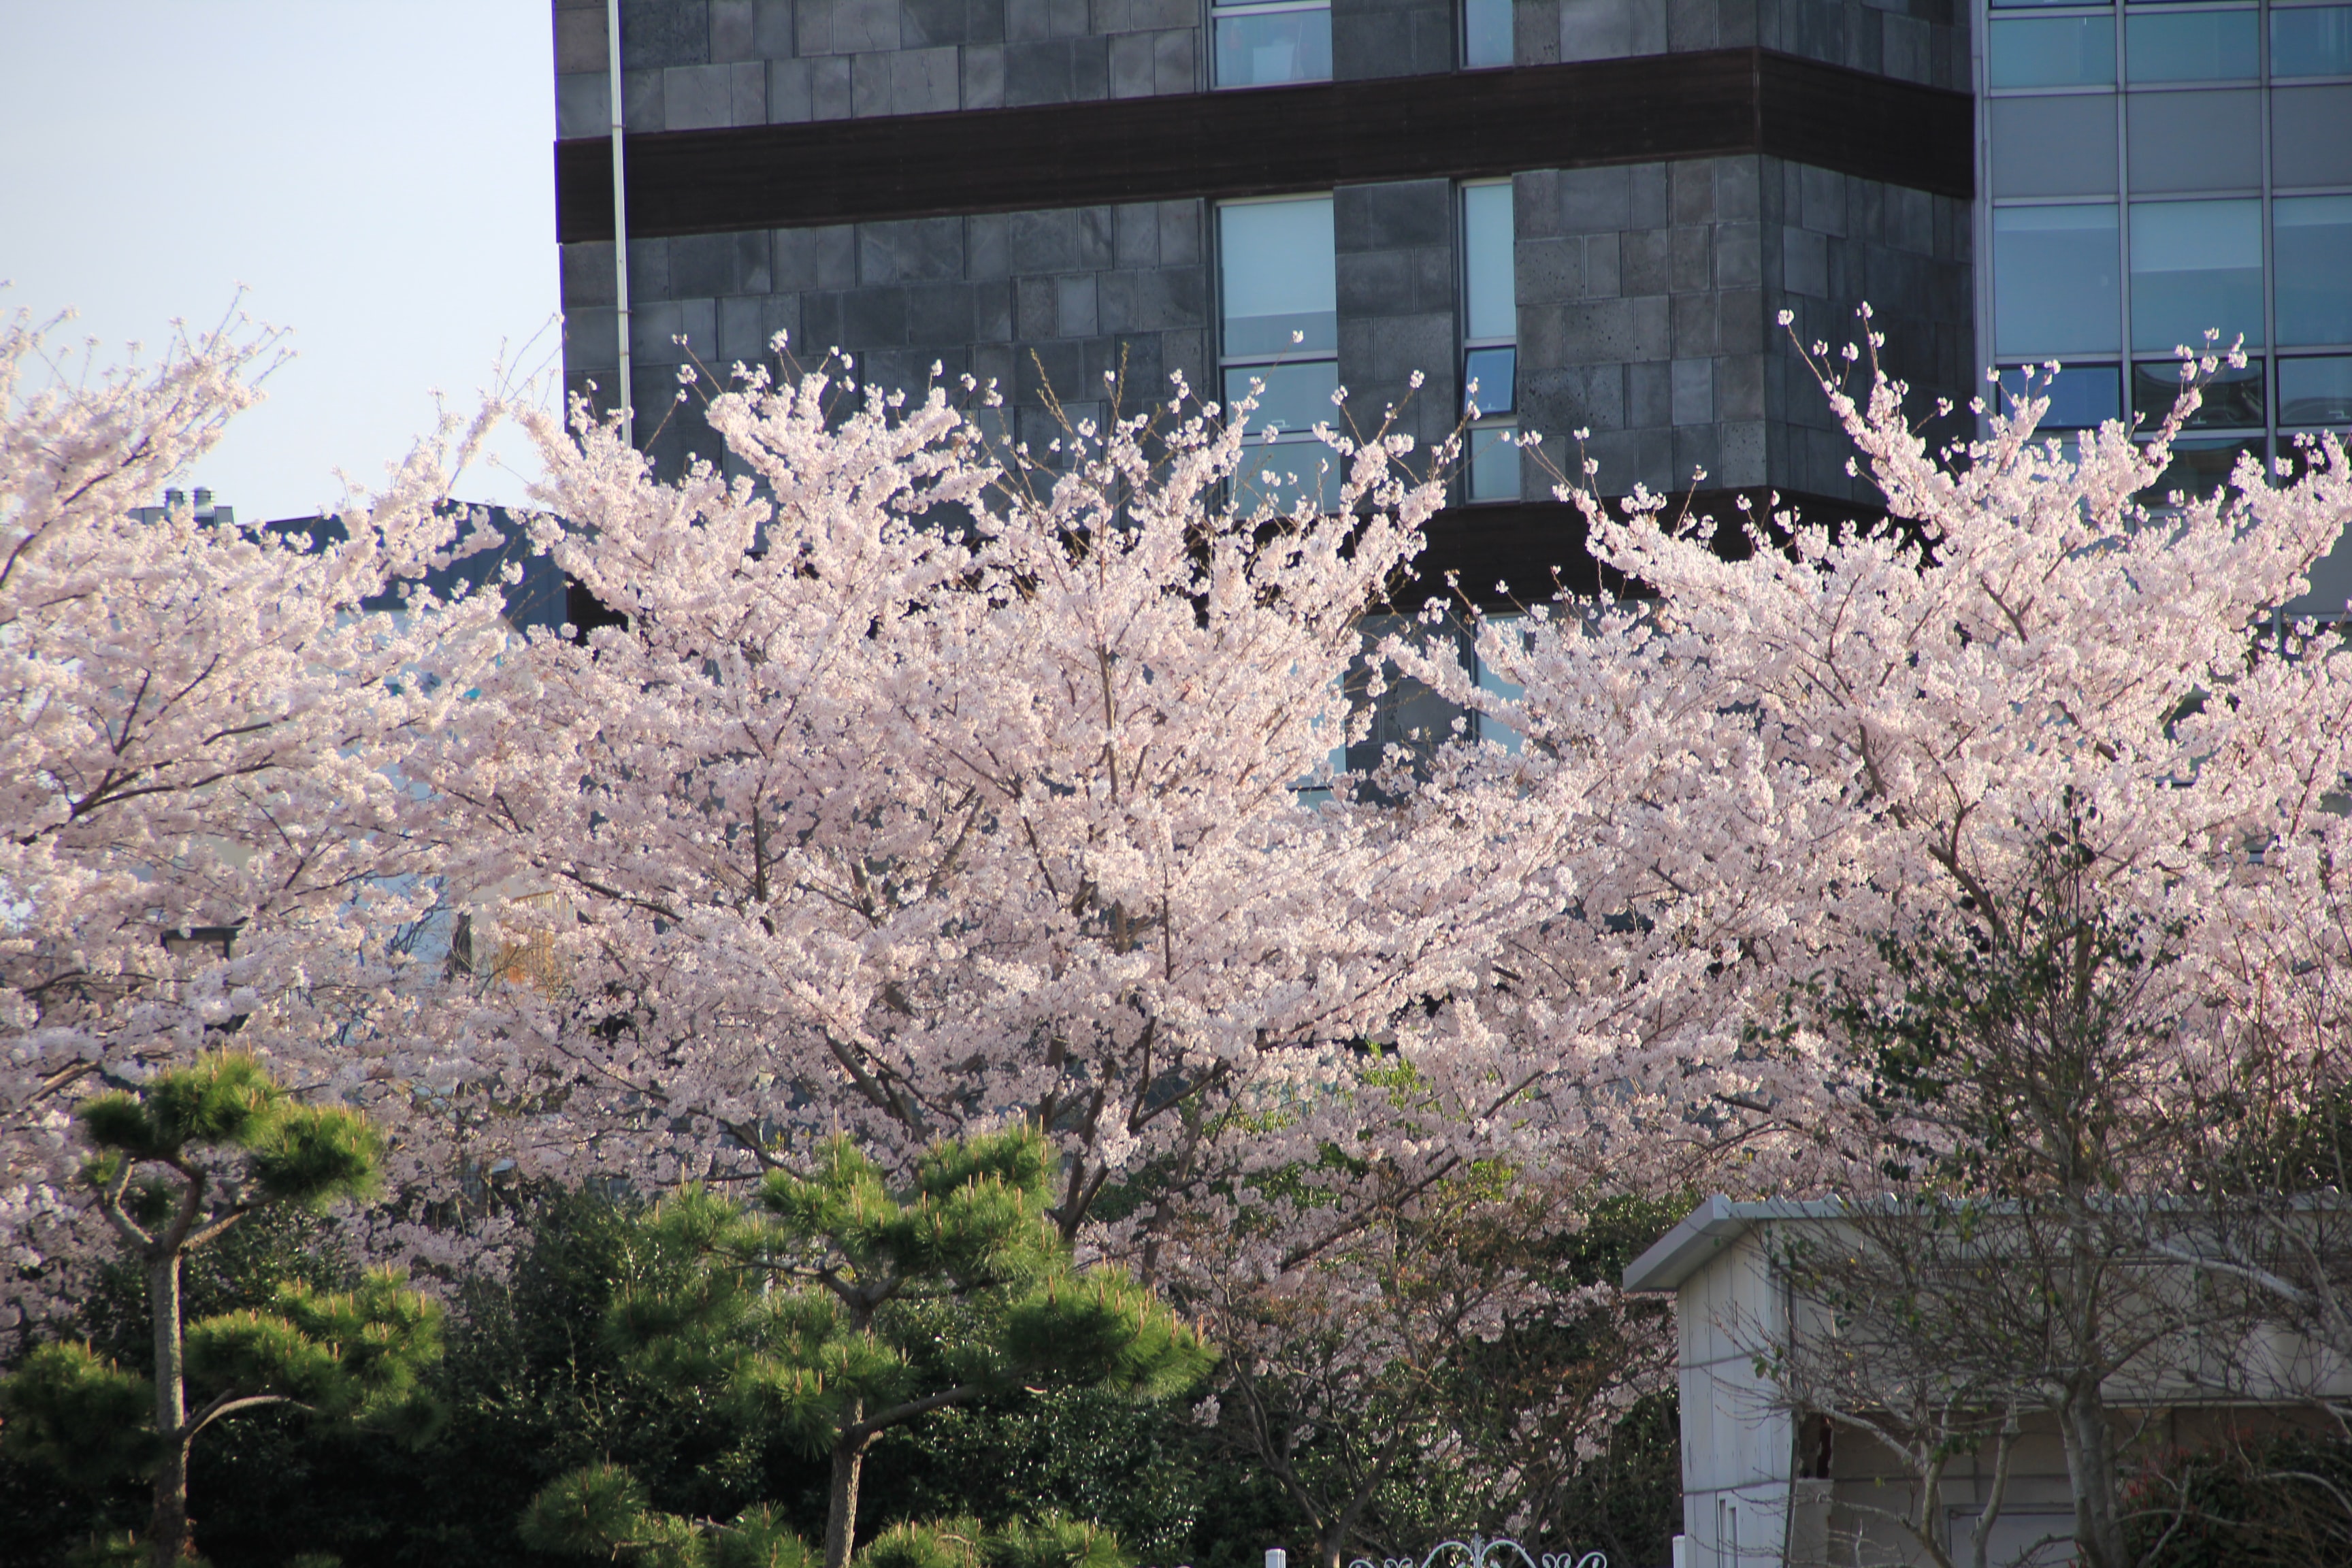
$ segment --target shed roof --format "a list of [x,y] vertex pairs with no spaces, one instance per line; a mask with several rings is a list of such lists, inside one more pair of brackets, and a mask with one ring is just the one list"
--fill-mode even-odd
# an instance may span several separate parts
[[1783,1199],[1736,1202],[1718,1194],[1710,1196],[1626,1268],[1622,1279],[1624,1289],[1633,1291],[1668,1291],[1677,1289],[1685,1280],[1733,1243],[1757,1223],[1778,1220],[1821,1220],[1833,1218],[1845,1212],[1845,1205],[1837,1200],[1801,1201]]

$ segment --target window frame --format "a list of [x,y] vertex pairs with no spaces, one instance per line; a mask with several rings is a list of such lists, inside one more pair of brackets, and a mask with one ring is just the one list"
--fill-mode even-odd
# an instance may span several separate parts
[[[1511,193],[1512,214],[1516,216],[1516,184],[1510,176],[1455,181],[1454,194],[1457,275],[1457,416],[1465,420],[1460,498],[1471,505],[1519,500],[1524,484],[1524,471],[1518,474],[1519,484],[1507,496],[1475,494],[1480,435],[1494,438],[1499,434],[1517,437],[1523,416],[1517,391],[1519,350],[1515,269],[1517,247],[1515,220],[1508,241],[1514,277],[1509,335],[1472,333],[1471,192],[1496,188]],[[1474,354],[1508,350],[1512,356],[1512,381],[1506,406],[1495,410],[1482,395],[1480,419],[1468,424],[1470,365]]]
[[1325,50],[1328,58],[1331,47],[1331,0],[1205,0],[1202,24],[1203,73],[1211,91],[1240,91],[1334,80],[1328,58],[1325,76],[1295,76],[1277,81],[1227,82],[1220,79],[1219,23],[1259,16],[1316,12],[1325,15]]
[[[1230,417],[1232,373],[1293,365],[1329,363],[1334,385],[1338,386],[1337,281],[1336,237],[1332,255],[1334,312],[1334,337],[1328,350],[1293,344],[1291,351],[1230,353],[1227,343],[1229,289],[1226,263],[1226,213],[1236,208],[1318,200],[1329,204],[1335,199],[1332,192],[1307,191],[1214,201],[1209,204],[1214,300],[1214,358],[1217,399]],[[1329,452],[1316,437],[1312,426],[1281,428],[1269,438],[1262,426],[1253,425],[1245,444],[1254,452],[1272,447],[1311,447],[1319,454]],[[1248,489],[1257,458],[1247,458],[1235,476],[1236,486]],[[1318,416],[1320,422],[1337,423],[1338,410]]]

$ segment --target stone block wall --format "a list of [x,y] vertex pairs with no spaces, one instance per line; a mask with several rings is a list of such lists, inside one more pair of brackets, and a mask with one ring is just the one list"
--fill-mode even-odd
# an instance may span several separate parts
[[[1848,447],[1776,317],[1790,309],[1800,339],[1842,344],[1855,335],[1854,308],[1867,299],[1889,340],[1889,368],[1911,381],[1923,409],[1940,395],[1968,399],[1970,310],[1968,204],[1753,155],[1517,175],[1514,190],[1523,425],[1542,434],[1549,458],[1572,475],[1580,459],[1573,431],[1588,429],[1581,454],[1598,461],[1603,492],[1761,486],[1858,500],[1864,492],[1843,472]],[[1547,497],[1552,479],[1531,459],[1523,464],[1523,495]]]
[[1963,91],[1972,89],[1968,6],[1958,0],[1514,0],[1515,58],[1520,65],[1596,59],[1729,47],[1759,47],[1910,81]]
[[[630,131],[653,132],[922,113],[1198,91],[1206,84],[1200,0],[622,0],[624,107]],[[608,59],[603,0],[553,0],[559,137],[603,135],[610,130]]]
[[1460,26],[1458,0],[1331,0],[1333,77],[1339,81],[1445,72],[1455,68]]
[[[1973,225],[1970,203],[1766,157],[1761,163],[1766,401],[1771,457],[1769,482],[1786,489],[1858,500],[1876,500],[1877,491],[1844,473],[1853,446],[1831,417],[1823,395],[1790,342],[1827,343],[1833,359],[1845,343],[1863,344],[1864,327],[1854,312],[1866,300],[1874,312],[1872,326],[1888,339],[1883,358],[1889,374],[1912,387],[1906,405],[1916,421],[1930,421],[1939,395],[1962,409],[1979,390],[1973,325]],[[1969,416],[1933,428],[1953,437],[1969,429]],[[1785,332],[1775,321],[1783,308],[1795,317]],[[1867,378],[1866,358],[1855,374]]]
[[[1339,321],[1339,380],[1349,392],[1348,410],[1366,436],[1378,427],[1388,407],[1398,408],[1398,428],[1415,437],[1416,451],[1412,467],[1454,429],[1459,411],[1459,339],[1454,192],[1452,181],[1430,180],[1339,186],[1334,193],[1335,259]],[[1424,377],[1421,389],[1410,385],[1415,371]]]
[[[722,386],[733,363],[774,364],[767,345],[778,331],[787,332],[794,361],[812,368],[835,347],[854,356],[856,380],[894,388],[920,389],[936,363],[950,386],[962,374],[997,383],[1006,400],[1007,434],[1041,450],[1058,433],[1046,410],[1048,386],[1074,419],[1101,418],[1108,407],[1104,375],[1126,366],[1128,407],[1166,397],[1169,373],[1181,371],[1195,390],[1210,394],[1211,306],[1203,203],[1184,201],[882,222],[631,242],[632,370],[639,437],[664,476],[676,475],[688,452],[715,458],[723,448],[689,399],[652,438],[690,353]],[[567,382],[578,392],[593,380],[609,403],[618,360],[613,304],[613,246],[608,242],[563,246]]]

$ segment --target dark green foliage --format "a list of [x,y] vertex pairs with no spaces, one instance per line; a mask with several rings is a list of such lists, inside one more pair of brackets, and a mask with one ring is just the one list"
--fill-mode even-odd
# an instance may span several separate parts
[[[652,1509],[646,1488],[619,1467],[598,1463],[561,1477],[536,1495],[524,1511],[518,1531],[526,1544],[541,1552],[663,1568],[809,1568],[814,1559],[806,1544],[771,1507],[754,1506],[726,1523],[683,1518]],[[971,1518],[893,1525],[877,1533],[856,1559],[862,1568],[1132,1568],[1113,1534],[1097,1525],[1050,1512],[992,1529]]]
[[381,1153],[380,1137],[361,1114],[342,1108],[301,1106],[289,1099],[255,1058],[239,1052],[209,1054],[191,1067],[158,1075],[139,1095],[109,1092],[78,1105],[75,1114],[88,1138],[101,1152],[86,1173],[101,1191],[112,1185],[127,1163],[180,1160],[195,1149],[242,1152],[251,1178],[268,1199],[313,1205],[365,1194],[372,1184]]
[[[642,1482],[648,1509],[688,1521],[731,1522],[707,1536],[707,1568],[808,1568],[797,1556],[824,1528],[826,1473],[768,1424],[745,1421],[731,1405],[637,1368],[607,1331],[609,1312],[623,1286],[654,1299],[696,1278],[696,1254],[670,1249],[629,1201],[553,1191],[531,1199],[531,1238],[502,1279],[470,1282],[452,1300],[444,1359],[417,1376],[447,1417],[441,1439],[419,1450],[349,1426],[264,1411],[215,1426],[197,1446],[191,1477],[198,1548],[216,1568],[291,1568],[301,1553],[332,1554],[347,1568],[562,1568],[583,1559],[527,1548],[518,1531],[518,1504],[578,1468],[609,1462]],[[867,1545],[892,1521],[975,1518],[985,1534],[1048,1512],[1100,1525],[1145,1563],[1255,1568],[1267,1545],[1303,1546],[1290,1506],[1260,1471],[1197,1423],[1186,1401],[1137,1401],[1108,1388],[1018,1386],[938,1412],[881,1437],[860,1499]],[[191,1321],[238,1311],[280,1312],[289,1288],[323,1299],[359,1291],[364,1279],[340,1258],[331,1221],[284,1206],[258,1213],[187,1260],[185,1291]],[[144,1521],[145,1502],[126,1487],[98,1494],[65,1489],[51,1474],[0,1455],[0,1553],[8,1568],[63,1568],[68,1554]],[[138,1272],[122,1267],[104,1277],[74,1329],[126,1372],[142,1374],[152,1349]],[[1638,1477],[1634,1444],[1615,1446],[1604,1465]],[[1593,1518],[1630,1505],[1595,1495]],[[1568,1536],[1601,1545],[1602,1536],[1570,1526]],[[1645,1406],[1627,1428],[1653,1431]],[[1654,1428],[1671,1442],[1671,1414]]]
[[1559,1552],[1602,1550],[1611,1563],[1664,1563],[1671,1558],[1673,1537],[1681,1531],[1682,1509],[1678,1394],[1669,1389],[1639,1401],[1611,1432],[1604,1455],[1581,1468],[1557,1489],[1544,1532],[1529,1544]]
[[1023,1511],[1047,1509],[1104,1524],[1145,1562],[1255,1564],[1265,1545],[1281,1542],[1286,1508],[1249,1468],[1223,1458],[1181,1404],[1139,1403],[1103,1390],[1066,1388],[984,1400],[938,1413],[920,1426],[884,1439],[864,1495],[861,1510],[881,1520],[975,1517],[992,1528],[1010,1525]]
[[719,1392],[740,1419],[765,1427],[804,1454],[829,1458],[826,1563],[840,1568],[851,1552],[864,1458],[880,1434],[951,1405],[1037,1383],[1095,1386],[1145,1399],[1165,1397],[1198,1383],[1216,1353],[1150,1291],[1113,1268],[1077,1271],[1050,1215],[1053,1151],[1034,1130],[1019,1128],[932,1148],[907,1191],[891,1192],[881,1168],[843,1137],[819,1146],[808,1174],[772,1171],[748,1212],[692,1188],[657,1205],[644,1226],[646,1247],[662,1257],[692,1260],[686,1275],[624,1285],[607,1318],[607,1333],[635,1370],[678,1387]]
[[382,1142],[373,1128],[358,1112],[340,1108],[306,1108],[280,1114],[266,1134],[252,1142],[252,1169],[262,1189],[273,1198],[315,1207],[340,1199],[365,1196],[374,1185]]
[[858,1568],[1129,1568],[1134,1560],[1123,1550],[1115,1534],[1096,1525],[1050,1511],[1035,1519],[1018,1519],[993,1530],[971,1516],[895,1525],[877,1535],[857,1556]]
[[78,1486],[98,1487],[121,1478],[147,1474],[160,1456],[160,1445],[152,1428],[143,1424],[152,1404],[153,1389],[147,1379],[122,1370],[85,1342],[40,1346],[0,1386],[0,1444],[10,1458],[47,1467]]
[[[0,1384],[0,1399],[25,1412],[29,1436],[13,1447],[79,1485],[102,1485],[127,1466],[152,1472],[145,1554],[152,1568],[172,1568],[193,1551],[187,1486],[195,1441],[219,1418],[281,1405],[329,1419],[396,1430],[419,1442],[431,1435],[437,1416],[415,1373],[440,1353],[439,1310],[383,1276],[339,1297],[284,1285],[264,1310],[247,1306],[192,1321],[183,1289],[185,1259],[223,1240],[258,1210],[314,1207],[363,1193],[373,1181],[382,1145],[368,1121],[352,1110],[297,1104],[250,1054],[221,1050],[157,1075],[136,1092],[100,1094],[77,1107],[76,1118],[98,1152],[82,1171],[116,1237],[121,1258],[143,1284],[149,1343],[175,1347],[172,1356],[151,1355],[141,1381],[86,1352],[41,1352]],[[151,1401],[143,1411],[131,1395],[143,1386]]]
[[421,1378],[443,1352],[442,1310],[386,1271],[370,1271],[353,1290],[328,1293],[281,1284],[265,1310],[245,1309],[196,1321],[184,1335],[189,1379],[193,1392],[280,1394],[299,1401],[315,1414],[401,1436],[415,1447],[436,1436],[446,1415]]
[[982,1529],[976,1520],[960,1519],[926,1523],[904,1522],[888,1527],[876,1535],[858,1556],[860,1568],[981,1568],[980,1549]]
[[2151,1462],[2124,1492],[2126,1540],[2134,1560],[2147,1568],[2298,1568],[2352,1561],[2352,1440],[2338,1433],[2285,1431],[2237,1436],[2203,1449],[2172,1451]]
[[525,1510],[517,1531],[522,1541],[536,1551],[604,1557],[637,1536],[651,1502],[645,1486],[625,1469],[606,1462],[584,1467],[554,1480],[536,1494]]

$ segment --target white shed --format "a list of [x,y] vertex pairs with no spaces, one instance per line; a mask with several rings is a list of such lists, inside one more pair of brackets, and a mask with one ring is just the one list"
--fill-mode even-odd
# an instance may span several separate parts
[[1775,1220],[1822,1218],[1831,1206],[1775,1201],[1738,1203],[1714,1195],[1628,1267],[1623,1283],[1630,1291],[1674,1291],[1677,1298],[1684,1535],[1682,1568],[1721,1568],[1786,1562],[1796,1460],[1795,1423],[1777,1405],[1774,1389],[1756,1367],[1749,1345],[1786,1332],[1786,1296],[1769,1268],[1763,1228]]
[[[1626,1289],[1675,1293],[1677,1302],[1684,1531],[1677,1568],[1825,1568],[1830,1562],[1924,1565],[1926,1555],[1884,1514],[1914,1483],[1889,1450],[1792,1416],[1758,1360],[1759,1349],[1805,1342],[1828,1331],[1821,1309],[1795,1294],[1772,1258],[1784,1251],[1792,1227],[1833,1232],[1852,1213],[1837,1202],[1737,1201],[1711,1196],[1625,1270]],[[2294,1419],[2287,1408],[2315,1395],[2352,1397],[2352,1370],[2308,1342],[2271,1332],[2231,1347],[2231,1365],[2268,1365],[2293,1375],[2225,1386],[2191,1368],[2166,1365],[2150,1384],[2110,1390],[2118,1405],[2131,1407],[2144,1432],[2166,1446],[2198,1447],[2237,1423]],[[2074,1503],[2055,1424],[2027,1422],[2013,1452],[1987,1556],[1993,1564],[2048,1568],[2073,1561]],[[1957,1562],[1969,1560],[1971,1533],[1993,1478],[1983,1457],[1959,1457],[1943,1477],[1936,1529]],[[2151,1269],[2179,1278],[2179,1265],[2151,1259]]]

